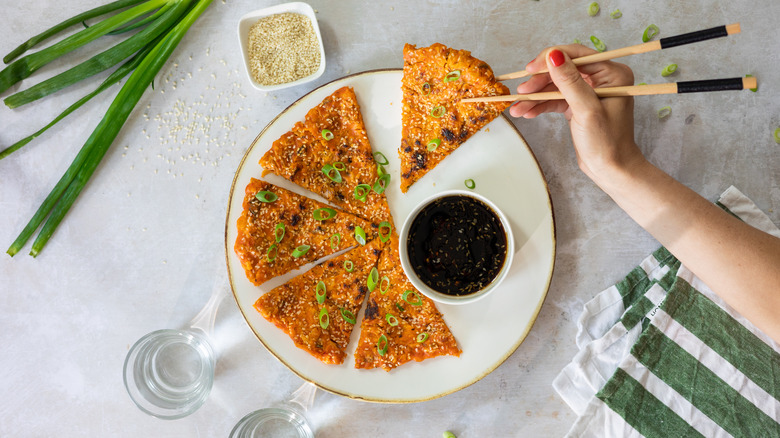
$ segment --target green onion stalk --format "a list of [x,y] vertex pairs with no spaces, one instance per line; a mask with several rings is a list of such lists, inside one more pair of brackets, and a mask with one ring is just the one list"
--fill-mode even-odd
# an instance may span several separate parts
[[[104,35],[142,28],[138,32],[109,49],[62,73],[27,90],[9,96],[3,101],[12,108],[31,102],[123,62],[98,88],[72,105],[42,129],[0,152],[0,159],[17,150],[98,94],[129,75],[100,122],[80,150],[69,167],[20,234],[6,252],[12,256],[19,252],[39,227],[43,226],[32,245],[30,255],[37,256],[46,244],[94,172],[143,94],[191,26],[210,4],[213,0],[120,0],[75,16],[28,40],[4,58],[5,62],[17,59],[0,72],[0,93],[27,77],[46,64]],[[128,8],[35,53],[16,59],[30,48],[73,25],[124,8]]]

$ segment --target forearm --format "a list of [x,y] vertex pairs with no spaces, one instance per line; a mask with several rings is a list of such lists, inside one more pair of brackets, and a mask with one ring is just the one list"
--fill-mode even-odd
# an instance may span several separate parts
[[640,225],[650,233],[717,294],[775,340],[780,342],[780,240],[740,221],[686,187],[642,158],[627,167],[599,172],[594,181]]

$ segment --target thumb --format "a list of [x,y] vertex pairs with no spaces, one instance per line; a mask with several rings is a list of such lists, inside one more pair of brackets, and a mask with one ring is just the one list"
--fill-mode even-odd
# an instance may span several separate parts
[[585,82],[577,68],[565,53],[557,49],[552,49],[546,57],[547,66],[549,71],[550,78],[561,92],[574,113],[584,111],[591,107],[599,105],[599,100],[591,86]]

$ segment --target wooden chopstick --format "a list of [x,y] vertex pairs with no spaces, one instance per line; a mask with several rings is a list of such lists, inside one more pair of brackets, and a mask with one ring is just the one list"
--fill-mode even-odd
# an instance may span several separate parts
[[[662,38],[658,40],[627,47],[594,54],[572,59],[574,65],[583,65],[617,58],[635,54],[639,54],[697,42],[726,36],[736,34],[741,32],[741,28],[739,23],[735,23],[729,25],[714,27],[712,28],[684,34]],[[501,81],[525,77],[533,75],[526,70],[520,71],[497,76],[496,80]],[[547,68],[533,74],[539,74],[548,72]]]
[[[746,77],[744,78],[735,78],[693,81],[685,81],[674,83],[669,83],[629,86],[597,88],[593,89],[598,97],[616,97],[687,93],[749,89],[758,87],[756,77]],[[553,92],[544,92],[520,95],[506,95],[461,99],[461,103],[500,102],[531,101],[558,100],[565,98],[559,91]]]

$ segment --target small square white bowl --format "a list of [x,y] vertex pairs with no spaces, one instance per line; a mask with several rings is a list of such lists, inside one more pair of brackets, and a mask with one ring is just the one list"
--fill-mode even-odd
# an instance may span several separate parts
[[[314,11],[309,4],[302,2],[290,2],[258,10],[246,14],[238,21],[238,37],[246,72],[250,82],[256,89],[268,92],[303,84],[314,80],[320,77],[323,73],[325,69],[325,54],[322,39]],[[251,73],[248,51],[249,49],[248,36],[250,28],[260,19],[269,16],[288,12],[301,14],[309,18],[317,38],[320,52],[320,64],[318,69],[315,73],[297,80],[277,85],[262,85],[256,82]]]

